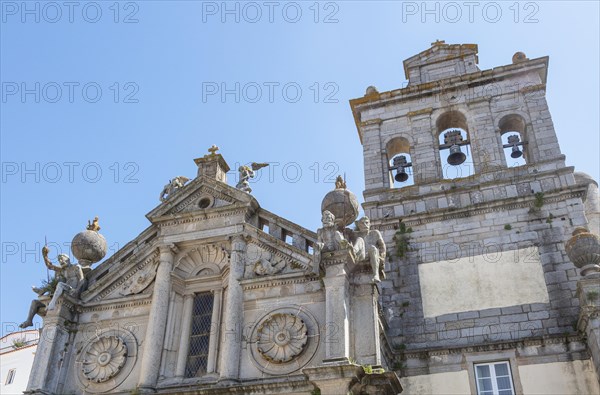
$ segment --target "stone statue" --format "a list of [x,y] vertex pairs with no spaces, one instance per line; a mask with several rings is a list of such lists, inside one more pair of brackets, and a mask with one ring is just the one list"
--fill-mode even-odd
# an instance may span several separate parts
[[189,178],[182,176],[178,176],[173,179],[169,181],[169,183],[165,185],[161,193],[159,198],[161,202],[165,201],[178,189],[183,187],[189,180]]
[[341,233],[336,229],[335,222],[335,216],[329,211],[325,210],[322,214],[322,228],[317,229],[317,242],[314,249],[313,273],[318,274],[321,260],[322,258],[322,253],[341,250],[349,246],[348,242]]
[[88,224],[86,228],[88,230],[94,231],[98,232],[101,229],[98,222],[99,220],[100,219],[96,216],[93,221],[94,222],[90,222],[88,219]]
[[[42,249],[42,254],[47,268],[56,272],[57,283],[50,301],[47,306],[41,300],[34,299],[31,304],[27,319],[18,327],[25,328],[33,325],[32,321],[35,314],[40,314],[43,307],[48,311],[55,309],[58,298],[65,293],[77,298],[85,286],[86,283],[81,266],[77,264],[71,264],[69,257],[65,254],[59,254],[58,259],[60,266],[54,266],[48,257],[49,249],[45,245]],[[53,293],[49,287],[44,287],[40,288],[32,287],[33,291],[42,296],[47,293]]]
[[380,282],[382,276],[385,280],[385,274],[383,270],[386,256],[386,246],[381,233],[377,230],[370,230],[370,219],[365,216],[356,221],[357,231],[352,232],[354,240],[353,246],[358,262],[369,260],[373,273],[373,282]]
[[243,165],[239,167],[238,172],[239,170],[239,175],[240,179],[236,186],[236,188],[248,193],[252,193],[252,190],[249,183],[249,179],[255,177],[255,171],[270,165],[267,163],[258,163],[254,162],[249,166]]
[[335,182],[335,189],[345,189],[347,188],[345,180],[343,179],[341,175],[338,175]]

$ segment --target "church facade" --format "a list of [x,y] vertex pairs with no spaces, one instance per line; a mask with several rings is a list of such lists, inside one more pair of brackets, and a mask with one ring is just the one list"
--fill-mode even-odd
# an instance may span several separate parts
[[197,178],[178,177],[161,192],[161,204],[146,215],[151,225],[115,254],[92,268],[105,254],[97,218],[77,239],[73,251],[79,263],[52,266],[58,273],[70,267],[75,279],[34,300],[31,313],[45,317],[27,394],[222,394],[481,394],[485,395],[599,393],[600,361],[600,204],[597,181],[565,165],[545,98],[548,57],[532,59],[516,52],[511,64],[482,71],[477,66],[477,45],[450,45],[438,40],[428,49],[404,61],[408,87],[381,93],[374,87],[350,103],[364,154],[364,217],[359,219],[359,201],[340,178],[322,201],[323,227],[313,232],[262,208],[246,182],[263,163],[240,167],[241,180],[235,188],[227,183],[228,165],[215,146],[197,160]]

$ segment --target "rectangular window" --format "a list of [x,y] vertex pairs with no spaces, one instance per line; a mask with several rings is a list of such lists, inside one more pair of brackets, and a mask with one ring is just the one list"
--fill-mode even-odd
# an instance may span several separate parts
[[475,369],[477,389],[477,395],[514,395],[514,389],[511,374],[510,366],[508,362],[505,361],[501,362],[497,362],[474,365]]
[[8,385],[13,383],[16,373],[16,369],[10,369],[8,372],[7,377],[5,383],[5,385]]
[[214,297],[212,292],[203,292],[195,295],[193,304],[192,315],[190,343],[185,374],[186,378],[201,376],[205,374],[207,370],[211,324]]

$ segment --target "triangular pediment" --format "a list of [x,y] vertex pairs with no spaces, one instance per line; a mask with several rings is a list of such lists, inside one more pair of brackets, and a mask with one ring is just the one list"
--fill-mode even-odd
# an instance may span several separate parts
[[478,71],[477,65],[478,61],[478,48],[476,44],[447,44],[443,41],[437,41],[432,43],[432,47],[413,56],[403,61],[405,75],[410,83],[424,83],[454,76]]
[[179,189],[158,206],[148,213],[146,216],[152,222],[160,218],[196,212],[203,215],[208,214],[212,211],[219,210],[229,207],[234,208],[253,206],[258,207],[258,203],[254,197],[247,193],[239,190],[224,183],[207,177],[199,176],[183,187]]

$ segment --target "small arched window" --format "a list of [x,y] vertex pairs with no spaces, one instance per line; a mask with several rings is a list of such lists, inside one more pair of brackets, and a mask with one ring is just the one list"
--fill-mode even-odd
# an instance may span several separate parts
[[525,165],[527,162],[526,137],[526,124],[524,119],[520,115],[512,114],[502,118],[499,123],[499,127],[506,163],[508,167],[513,167]]
[[403,137],[396,137],[387,142],[386,149],[388,164],[390,171],[390,185],[397,188],[412,185],[414,185],[414,180],[412,162],[410,154],[410,145],[407,139]]
[[442,177],[445,179],[451,179],[467,177],[474,174],[474,170],[470,147],[469,132],[465,116],[461,113],[457,111],[448,111],[438,118],[436,124],[439,142],[439,153],[442,166]]

